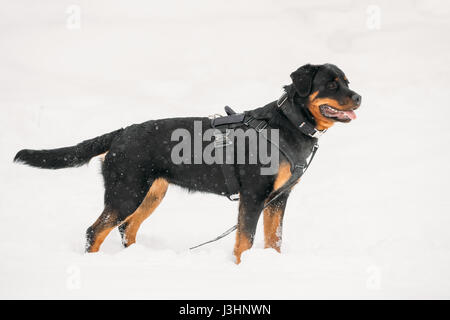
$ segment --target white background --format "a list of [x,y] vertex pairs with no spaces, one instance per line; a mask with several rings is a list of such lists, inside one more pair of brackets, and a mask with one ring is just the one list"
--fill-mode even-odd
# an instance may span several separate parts
[[[450,298],[450,251],[449,148],[450,6],[447,1],[307,1],[169,1],[48,1],[0,1],[0,206],[1,228],[0,255],[0,298],[8,298],[326,298]],[[258,232],[254,248],[244,254],[242,264],[236,267],[231,257],[234,235],[192,252],[187,248],[215,237],[236,223],[238,205],[215,195],[189,194],[173,185],[157,211],[143,224],[134,246],[123,250],[117,230],[109,236],[98,254],[83,254],[85,230],[102,212],[103,189],[97,157],[83,168],[53,171],[41,170],[11,163],[16,152],[23,148],[50,148],[67,146],[131,124],[159,118],[179,116],[205,116],[222,112],[224,104],[241,111],[259,107],[280,97],[282,86],[290,82],[289,74],[304,63],[336,63],[347,74],[352,88],[364,97],[355,122],[335,125],[321,140],[316,159],[289,199],[285,221],[283,254],[263,249],[262,228]],[[80,29],[71,29],[74,25],[72,4],[81,9]]]

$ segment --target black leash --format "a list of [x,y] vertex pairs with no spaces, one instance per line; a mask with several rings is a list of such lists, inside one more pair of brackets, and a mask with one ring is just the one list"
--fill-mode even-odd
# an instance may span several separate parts
[[189,248],[191,250],[216,241],[219,240],[224,237],[228,235],[232,232],[236,230],[237,229],[237,225],[234,226],[226,231],[222,234],[216,238],[212,240],[205,242],[193,247]]
[[[280,197],[283,193],[292,188],[295,184],[301,177],[306,171],[311,163],[318,149],[318,144],[315,144],[313,148],[312,153],[310,159],[306,165],[307,166],[300,166],[294,169],[294,173],[293,173],[288,181],[280,188],[276,190],[270,194],[268,200],[264,206],[262,210],[266,209],[270,204]],[[200,244],[188,249],[192,250],[205,245],[219,240],[225,237],[237,229],[237,224],[216,238]]]

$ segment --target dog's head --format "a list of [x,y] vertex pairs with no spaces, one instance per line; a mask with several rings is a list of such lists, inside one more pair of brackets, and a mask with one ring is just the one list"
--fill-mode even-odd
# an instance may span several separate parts
[[349,82],[343,71],[336,66],[331,64],[317,65],[308,64],[301,67],[291,74],[291,78],[296,92],[300,97],[306,100],[306,105],[316,121],[318,130],[327,129],[336,122],[349,122],[356,118],[355,110],[361,105],[361,96],[348,88]]

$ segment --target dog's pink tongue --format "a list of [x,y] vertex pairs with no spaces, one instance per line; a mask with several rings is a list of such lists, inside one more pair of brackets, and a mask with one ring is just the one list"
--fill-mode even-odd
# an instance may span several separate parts
[[346,115],[352,120],[356,119],[357,117],[354,111],[343,111],[345,114]]

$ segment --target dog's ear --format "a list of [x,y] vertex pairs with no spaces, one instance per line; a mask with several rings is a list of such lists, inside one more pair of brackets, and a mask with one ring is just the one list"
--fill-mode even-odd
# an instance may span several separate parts
[[307,97],[311,92],[314,77],[320,66],[308,64],[299,68],[290,75],[294,86],[298,94],[302,97]]

